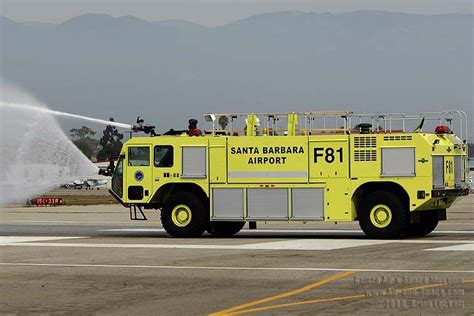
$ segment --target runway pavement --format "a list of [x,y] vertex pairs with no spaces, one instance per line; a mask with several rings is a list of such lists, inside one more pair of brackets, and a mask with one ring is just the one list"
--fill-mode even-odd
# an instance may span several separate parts
[[168,237],[160,225],[158,212],[148,213],[149,221],[132,222],[128,220],[128,211],[120,206],[102,206],[42,208],[0,208],[0,313],[26,314],[30,313],[194,315],[220,315],[229,314],[276,315],[354,314],[371,315],[390,314],[415,315],[468,315],[474,312],[474,233],[473,196],[469,196],[449,210],[447,222],[443,222],[434,233],[424,238],[392,240],[370,240],[361,233],[356,223],[310,223],[306,224],[258,223],[258,230],[245,229],[233,238],[216,239],[208,235],[192,239],[177,239]]

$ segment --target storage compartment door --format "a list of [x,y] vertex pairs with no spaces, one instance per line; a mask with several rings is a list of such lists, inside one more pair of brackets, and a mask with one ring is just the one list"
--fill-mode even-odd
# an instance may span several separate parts
[[182,178],[207,178],[206,146],[182,146]]
[[391,177],[410,176],[412,177],[416,175],[415,168],[415,148],[381,148],[382,161],[381,172],[381,176],[386,177]]
[[280,219],[288,219],[288,189],[284,188],[266,189],[256,189],[247,189],[248,213],[248,219],[259,219],[263,220]]
[[433,188],[444,188],[444,157],[442,156],[432,156],[432,168],[433,184]]
[[232,188],[227,189],[225,188],[216,188],[212,190],[212,220],[243,220],[244,216],[244,189]]
[[292,194],[292,219],[309,220],[324,220],[324,188],[298,188],[291,190]]

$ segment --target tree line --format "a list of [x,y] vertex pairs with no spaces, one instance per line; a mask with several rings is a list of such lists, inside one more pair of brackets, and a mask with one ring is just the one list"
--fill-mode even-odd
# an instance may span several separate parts
[[[69,130],[71,140],[82,153],[91,160],[101,161],[105,161],[118,156],[120,152],[123,142],[122,142],[124,135],[118,131],[115,126],[107,125],[105,129],[102,131],[102,135],[100,139],[96,139],[97,132],[86,126],[83,126],[79,128],[73,128]],[[113,122],[113,117],[109,119]]]

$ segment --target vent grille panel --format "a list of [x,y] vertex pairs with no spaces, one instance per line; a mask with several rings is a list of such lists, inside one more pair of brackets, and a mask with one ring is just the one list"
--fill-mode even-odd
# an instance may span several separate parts
[[377,157],[376,150],[355,150],[354,153],[354,161],[376,161],[377,159]]
[[376,148],[376,138],[375,136],[372,136],[368,137],[354,137],[354,148]]
[[394,136],[390,135],[392,136],[384,136],[384,141],[399,141],[412,140],[412,136],[410,135],[398,135]]

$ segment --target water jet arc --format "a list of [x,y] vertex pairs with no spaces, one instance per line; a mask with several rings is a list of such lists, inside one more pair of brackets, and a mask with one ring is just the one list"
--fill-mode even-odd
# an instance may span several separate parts
[[85,120],[101,124],[108,125],[131,130],[133,125],[128,124],[111,121],[104,120],[75,114],[52,110],[51,109],[23,104],[10,103],[4,102],[0,102],[0,107],[8,107],[21,110],[31,110],[53,115],[58,116],[72,118]]

